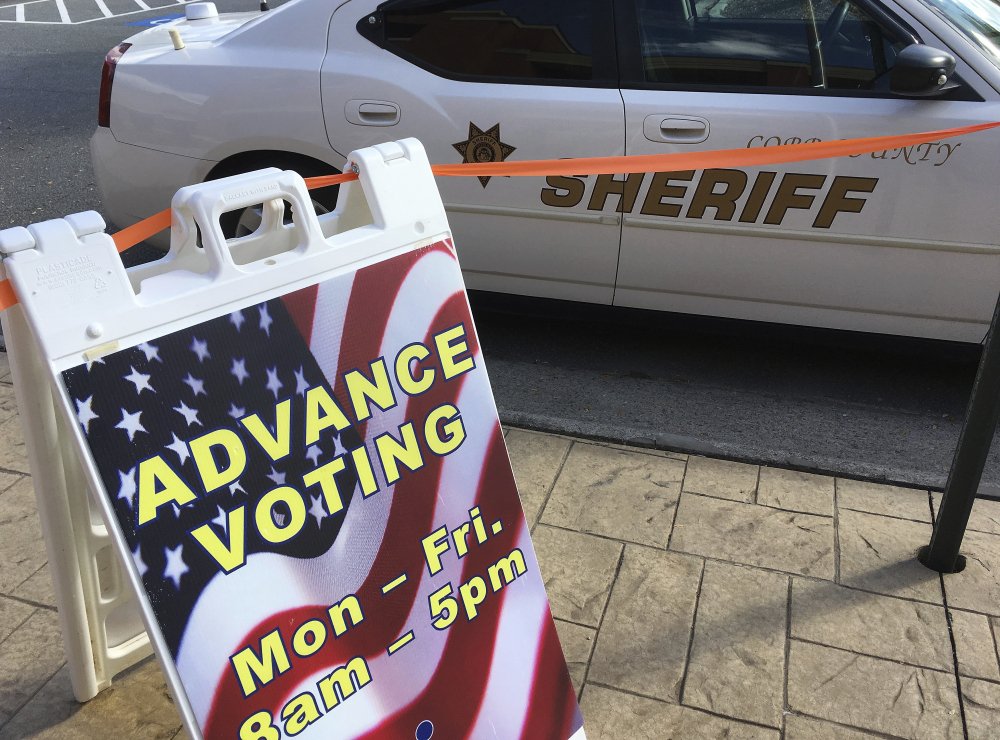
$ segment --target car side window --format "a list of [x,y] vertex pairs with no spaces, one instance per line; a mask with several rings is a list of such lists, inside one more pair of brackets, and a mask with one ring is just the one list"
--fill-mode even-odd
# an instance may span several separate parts
[[888,89],[888,76],[898,52],[910,43],[887,24],[873,17],[860,3],[849,0],[636,0],[644,82],[685,86],[710,86],[773,88],[811,88],[867,91]]
[[382,44],[386,49],[446,76],[507,81],[589,81],[595,79],[594,49],[596,0],[411,0],[384,5],[382,16],[384,27]]

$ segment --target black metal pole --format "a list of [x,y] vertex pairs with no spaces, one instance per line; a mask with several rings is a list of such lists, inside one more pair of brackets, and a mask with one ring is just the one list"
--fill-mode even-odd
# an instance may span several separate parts
[[1000,322],[1000,298],[998,298],[955,454],[929,545],[919,550],[918,559],[928,568],[943,573],[954,573],[965,569],[965,559],[959,552],[1000,415],[1000,341],[997,337],[997,327]]

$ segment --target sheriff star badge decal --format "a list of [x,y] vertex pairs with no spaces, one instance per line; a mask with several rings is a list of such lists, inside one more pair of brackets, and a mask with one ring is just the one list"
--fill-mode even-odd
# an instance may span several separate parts
[[[514,152],[516,148],[500,141],[500,123],[496,124],[485,132],[470,121],[468,140],[453,144],[454,148],[463,156],[463,163],[501,162],[506,160],[509,155]],[[484,189],[490,180],[490,176],[480,176],[479,179]]]

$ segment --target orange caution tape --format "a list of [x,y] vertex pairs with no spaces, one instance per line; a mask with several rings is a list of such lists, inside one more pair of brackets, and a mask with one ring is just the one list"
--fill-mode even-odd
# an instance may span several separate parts
[[19,302],[10,281],[5,279],[0,282],[0,310],[8,308]]
[[999,127],[1000,121],[942,130],[910,134],[764,147],[663,154],[547,160],[435,165],[431,168],[436,175],[447,176],[532,176],[608,174],[752,167],[854,155],[895,148],[960,136]]
[[305,178],[306,185],[311,190],[330,186],[356,180],[358,179],[358,175],[352,172],[342,174]]
[[[753,167],[832,158],[863,154],[956,137],[1000,127],[1000,121],[941,130],[909,134],[751,148],[659,154],[585,158],[432,165],[432,172],[437,176],[479,177],[490,176],[561,176],[615,174]],[[171,226],[171,210],[166,209],[112,235],[117,248],[120,253]],[[357,180],[358,175],[350,173],[306,178],[305,183],[310,190]],[[18,302],[9,281],[3,279],[0,283],[0,311]]]
[[118,251],[121,252],[153,236],[163,230],[170,228],[171,224],[171,209],[165,209],[115,233],[112,237]]

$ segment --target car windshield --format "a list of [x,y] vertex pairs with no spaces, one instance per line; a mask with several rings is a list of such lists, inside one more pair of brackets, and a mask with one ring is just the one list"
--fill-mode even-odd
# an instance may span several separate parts
[[1000,0],[923,0],[930,6],[948,20],[976,44],[993,63],[1000,68]]

